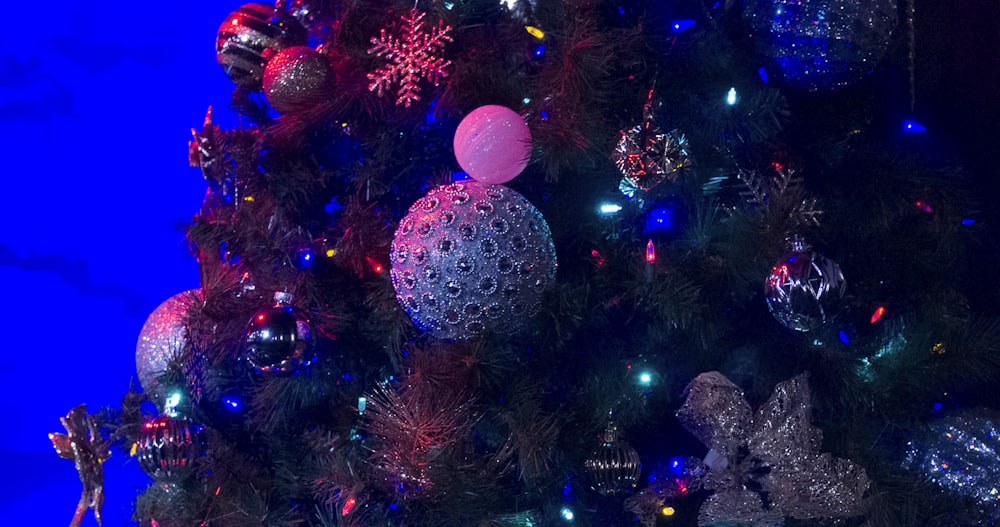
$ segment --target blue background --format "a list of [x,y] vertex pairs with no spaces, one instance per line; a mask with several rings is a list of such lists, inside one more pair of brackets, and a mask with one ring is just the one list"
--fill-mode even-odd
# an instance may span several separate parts
[[[219,24],[238,2],[52,2],[45,8],[21,3],[22,15],[6,25],[0,39],[0,142],[3,189],[0,193],[0,282],[6,292],[3,310],[7,336],[0,351],[0,385],[9,397],[2,406],[4,429],[0,434],[0,525],[67,526],[82,490],[72,462],[56,456],[46,433],[64,431],[57,418],[84,401],[92,411],[119,402],[135,373],[135,343],[144,320],[160,302],[179,292],[199,286],[197,265],[186,248],[181,227],[197,210],[206,187],[199,170],[186,164],[190,127],[200,128],[208,104],[216,106],[217,121],[230,128],[236,124],[226,108],[233,87],[214,60],[214,40]],[[133,461],[117,453],[107,462],[105,526],[126,525],[137,488],[145,484],[145,476]],[[84,525],[97,525],[90,513]]]
[[[191,126],[200,128],[207,104],[216,106],[216,122],[230,129],[239,123],[226,109],[233,87],[214,60],[214,40],[220,22],[241,2],[86,2],[72,0],[38,5],[18,3],[0,35],[0,182],[0,282],[7,292],[3,312],[7,335],[0,350],[0,384],[9,397],[0,412],[6,425],[0,435],[0,525],[60,526],[68,524],[81,490],[72,462],[56,457],[46,433],[63,430],[57,418],[82,401],[93,410],[118,402],[135,375],[134,345],[146,316],[165,298],[199,285],[197,265],[187,251],[180,226],[196,212],[206,187],[197,168],[188,168],[186,147]],[[996,28],[1000,10],[995,3],[976,0],[921,2],[918,11],[918,117],[947,149],[966,157],[973,175],[992,182],[995,177],[996,123],[1000,115],[1000,58],[992,53],[999,43]],[[134,462],[118,453],[107,462],[105,526],[126,525],[135,491],[147,481]],[[984,185],[993,196],[997,185]],[[83,525],[96,525],[91,514]]]

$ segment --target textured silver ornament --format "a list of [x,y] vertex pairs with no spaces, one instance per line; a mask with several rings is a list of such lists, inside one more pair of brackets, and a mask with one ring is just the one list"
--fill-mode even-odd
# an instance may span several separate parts
[[[782,525],[782,517],[804,519],[850,517],[863,514],[869,505],[864,496],[870,484],[865,469],[851,462],[818,451],[822,442],[821,431],[811,424],[811,403],[809,387],[804,374],[777,385],[771,397],[754,415],[738,387],[717,371],[697,376],[687,388],[687,399],[677,413],[678,420],[711,450],[705,461],[708,471],[705,477],[704,488],[716,491],[703,505],[699,517],[699,526],[737,523],[764,526]],[[767,504],[759,495],[767,494]]]
[[162,303],[149,315],[141,330],[136,347],[136,368],[140,384],[145,391],[156,395],[158,387],[156,379],[167,371],[169,364],[180,356],[187,344],[187,334],[184,319],[191,306],[201,302],[201,289],[193,289],[173,296]]
[[392,281],[400,304],[421,329],[439,338],[462,339],[489,332],[509,335],[522,330],[525,321],[539,312],[543,290],[554,281],[556,272],[556,255],[548,225],[540,212],[519,193],[506,187],[475,182],[461,182],[435,188],[414,203],[400,222],[393,239],[390,255]]
[[271,5],[249,2],[230,14],[220,26],[216,43],[217,59],[229,77],[238,85],[245,89],[258,89],[262,81],[265,65],[274,53],[286,47],[306,45],[308,38],[308,33],[298,20],[286,11]]
[[[686,137],[676,129],[666,133],[654,126],[650,120],[622,132],[611,158],[625,178],[635,187],[647,192],[664,181],[676,179],[679,171],[689,164]],[[620,186],[624,194],[629,195],[628,191]]]
[[314,49],[304,46],[293,46],[281,50],[268,62],[264,72],[263,81],[264,92],[271,105],[281,113],[297,113],[314,107],[321,102],[334,81],[335,75],[328,58]]
[[610,422],[601,438],[601,443],[583,463],[590,477],[592,488],[603,495],[616,495],[633,491],[641,472],[641,462],[637,451],[629,444],[619,438],[616,425]]
[[842,271],[837,263],[813,251],[798,238],[792,241],[792,250],[780,259],[772,269],[765,284],[765,295],[770,312],[777,320],[790,329],[804,331],[816,329],[826,321],[828,316],[833,314],[845,292],[846,284]]
[[898,23],[897,0],[747,0],[744,12],[751,34],[760,53],[775,61],[786,81],[791,85],[809,90],[834,89],[856,80],[872,70],[888,49],[892,33]]

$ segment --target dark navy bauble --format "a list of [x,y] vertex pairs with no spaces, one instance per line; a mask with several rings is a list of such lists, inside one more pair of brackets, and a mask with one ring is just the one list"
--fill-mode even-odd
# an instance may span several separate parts
[[789,85],[813,91],[834,89],[850,84],[873,70],[879,60],[885,55],[898,20],[896,0],[747,0],[744,15],[758,51],[774,61]]
[[244,334],[243,358],[256,370],[263,373],[280,373],[289,374],[311,365],[316,359],[315,331],[308,317],[300,310],[290,305],[291,294],[279,292],[275,294],[275,306],[261,309],[254,313],[247,325]]

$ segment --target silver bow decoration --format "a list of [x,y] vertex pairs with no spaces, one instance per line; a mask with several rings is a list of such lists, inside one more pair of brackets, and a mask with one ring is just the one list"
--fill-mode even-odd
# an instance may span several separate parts
[[804,519],[858,516],[864,513],[868,505],[864,495],[870,485],[865,469],[849,461],[819,451],[822,441],[822,431],[811,424],[810,390],[804,374],[777,385],[770,399],[755,414],[739,388],[718,371],[699,374],[686,388],[687,399],[676,415],[684,427],[710,449],[705,459],[707,470],[703,487],[715,491],[703,504],[699,512],[698,525],[702,527],[734,522],[756,526],[782,526],[786,517]]

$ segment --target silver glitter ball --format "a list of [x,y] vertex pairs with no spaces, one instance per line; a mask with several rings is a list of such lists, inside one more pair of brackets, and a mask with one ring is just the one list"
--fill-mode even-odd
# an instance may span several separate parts
[[809,90],[835,89],[855,81],[873,70],[877,62],[885,55],[898,20],[896,0],[747,0],[744,14],[758,51],[775,62],[788,84]]
[[274,53],[288,46],[306,45],[308,38],[308,33],[301,23],[285,10],[271,5],[256,3],[249,3],[242,6],[228,16],[219,28],[216,44],[217,60],[233,82],[245,89],[258,89],[261,84],[265,65]]
[[837,263],[811,250],[800,242],[795,241],[791,252],[787,254],[773,267],[765,285],[765,295],[769,309],[773,316],[786,327],[798,331],[808,331],[819,328],[837,308],[845,292],[846,284],[842,271]]
[[136,347],[136,367],[140,384],[146,392],[155,393],[158,387],[156,379],[165,373],[171,361],[176,360],[183,351],[187,343],[187,334],[184,319],[190,307],[201,300],[201,289],[193,289],[173,296],[162,303],[149,315],[141,330]]
[[544,289],[554,281],[556,273],[556,255],[549,228],[541,213],[519,193],[506,187],[475,182],[461,182],[435,188],[414,203],[400,222],[393,239],[390,256],[392,281],[400,304],[421,329],[439,338],[463,339],[489,332],[508,335],[523,331],[525,321],[539,313]]
[[269,61],[264,71],[263,82],[264,93],[272,106],[281,113],[295,113],[310,109],[322,100],[327,90],[333,83],[335,75],[328,58],[319,52],[306,46],[293,46],[281,50]]

